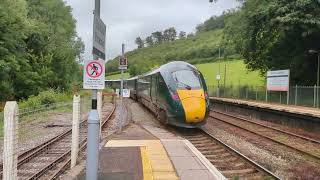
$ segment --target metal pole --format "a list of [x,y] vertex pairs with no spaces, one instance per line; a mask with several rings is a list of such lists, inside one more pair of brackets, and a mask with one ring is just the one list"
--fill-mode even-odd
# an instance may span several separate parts
[[290,70],[289,72],[289,78],[288,76],[289,80],[288,86],[287,97],[287,105],[289,105],[290,93]]
[[318,51],[318,61],[317,76],[317,92],[316,90],[317,94],[316,99],[317,97],[316,102],[316,107],[319,108],[319,82],[320,68],[320,54]]
[[225,61],[225,63],[224,76],[224,87],[226,87],[226,74],[227,66]]
[[280,90],[280,105],[282,103],[282,99],[281,92]]
[[[96,90],[92,90],[92,109],[89,114],[88,119],[88,131],[87,150],[86,171],[86,179],[89,180],[97,180],[98,178],[98,174],[99,144],[99,140],[100,124],[99,115],[97,109],[97,92],[98,90],[94,89]],[[100,17],[100,0],[95,0],[95,6],[94,15]],[[98,57],[94,56],[93,59],[98,59]]]
[[298,90],[298,86],[296,84],[295,91],[295,105],[297,105],[297,98]]
[[268,102],[268,91],[266,87],[265,97],[265,101]]
[[314,99],[314,107],[316,107],[316,85],[314,85],[314,97],[313,95]]
[[246,87],[246,99],[248,99],[248,87]]
[[[120,105],[121,103],[119,122],[120,122],[119,124],[120,126],[118,130],[118,133],[121,133],[122,129],[123,121],[123,114],[124,116],[123,112],[124,114],[123,109],[123,69],[121,69],[121,80],[120,95]],[[125,44],[122,44],[122,58],[126,57],[125,56]]]

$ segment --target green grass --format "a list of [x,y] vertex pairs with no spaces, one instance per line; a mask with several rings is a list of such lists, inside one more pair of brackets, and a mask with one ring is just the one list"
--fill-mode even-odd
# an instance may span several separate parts
[[[220,73],[221,77],[220,84],[222,87],[224,84],[224,80],[225,64],[226,66],[226,86],[231,86],[229,85],[235,86],[239,85],[239,84],[243,86],[247,85],[250,86],[262,86],[266,83],[264,78],[260,76],[258,71],[252,71],[254,72],[247,70],[247,69],[243,61],[244,60],[233,60],[231,61],[221,61],[220,66]],[[195,66],[203,73],[205,79],[208,86],[217,85],[216,75],[218,74],[219,70],[219,62],[215,62],[213,63],[199,64]]]
[[[235,86],[239,85],[239,84],[243,86],[247,85],[248,86],[263,86],[265,83],[265,78],[264,78],[260,76],[258,71],[251,71],[247,70],[247,69],[243,61],[244,60],[239,60],[223,61],[223,59],[220,63],[218,62],[199,64],[195,65],[203,74],[205,78],[207,85],[210,86],[217,85],[216,76],[218,74],[219,70],[219,63],[220,65],[220,73],[221,77],[220,84],[222,87],[224,84],[224,68],[226,63],[226,86],[231,86],[229,85]],[[120,79],[120,74],[114,74],[116,75],[107,76],[107,79]],[[129,73],[124,73],[124,78],[128,78],[130,77]]]
[[[129,71],[131,75],[135,75],[142,74],[170,61],[177,60],[182,60],[190,62],[194,64],[208,62],[202,60],[210,59],[208,60],[216,59],[219,55],[219,44],[221,43],[223,32],[222,30],[215,30],[213,31],[199,33],[193,37],[183,39],[179,39],[174,41],[143,48],[134,50],[126,53],[129,63]],[[118,71],[118,58],[114,58],[114,59],[107,62],[107,66],[110,72]]]
[[[106,80],[116,80],[121,78],[121,74],[113,74],[115,75],[106,76]],[[130,76],[130,74],[128,73],[123,73],[123,78],[129,78]]]

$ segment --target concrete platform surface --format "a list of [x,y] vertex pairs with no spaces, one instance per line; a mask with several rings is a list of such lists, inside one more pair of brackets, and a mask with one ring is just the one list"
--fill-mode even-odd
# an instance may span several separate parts
[[99,175],[100,179],[114,179],[137,180],[141,179],[148,180],[175,180],[179,179],[184,180],[207,180],[226,179],[190,142],[159,127],[147,126],[142,126],[143,129],[150,132],[151,134],[160,139],[154,139],[147,136],[147,140],[141,139],[139,140],[125,139],[127,137],[122,135],[116,135],[114,139],[109,140],[104,147],[100,150]]
[[270,103],[258,101],[243,100],[237,99],[223,98],[211,97],[210,99],[234,104],[243,105],[260,108],[264,109],[268,109],[272,110],[285,112],[289,113],[296,114],[313,117],[318,118],[320,118],[320,113],[319,109],[310,107],[299,106],[291,105],[278,104],[274,103]]

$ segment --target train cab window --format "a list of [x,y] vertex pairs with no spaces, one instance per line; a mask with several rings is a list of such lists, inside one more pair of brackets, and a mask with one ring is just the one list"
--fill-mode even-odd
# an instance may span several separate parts
[[199,76],[197,72],[190,70],[180,70],[171,73],[178,89],[186,89],[190,90],[193,89],[197,89],[201,88],[201,84]]

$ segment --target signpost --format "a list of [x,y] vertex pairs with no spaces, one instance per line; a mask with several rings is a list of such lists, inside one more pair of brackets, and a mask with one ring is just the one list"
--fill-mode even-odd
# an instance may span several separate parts
[[93,47],[92,54],[102,59],[105,59],[105,44],[106,30],[106,26],[97,14],[94,14],[94,18],[93,33]]
[[85,61],[84,66],[83,89],[104,89],[105,85],[105,64],[103,60],[91,60],[89,61]]
[[94,20],[93,29],[93,48],[92,52],[94,61],[87,61],[84,65],[84,84],[83,82],[84,89],[92,89],[92,109],[89,114],[88,119],[87,153],[86,166],[86,180],[98,180],[98,167],[99,145],[100,137],[99,139],[100,131],[100,118],[97,109],[97,93],[98,89],[104,89],[105,67],[104,68],[105,52],[105,44],[106,26],[100,18],[100,0],[95,0]]
[[290,70],[279,70],[277,71],[268,71],[267,74],[267,91],[283,91],[287,92],[287,104],[289,104],[289,93],[290,87],[289,89],[290,81]]
[[128,98],[130,97],[130,89],[123,89],[123,97]]
[[123,119],[123,112],[124,114],[123,109],[123,70],[126,70],[128,65],[128,62],[126,58],[125,57],[125,44],[122,44],[122,55],[119,60],[119,68],[121,71],[121,80],[120,97],[121,104],[120,119],[118,133],[121,133],[122,129]]
[[122,56],[121,55],[119,62],[119,70],[126,70],[128,65],[128,61],[127,58],[126,58]]

